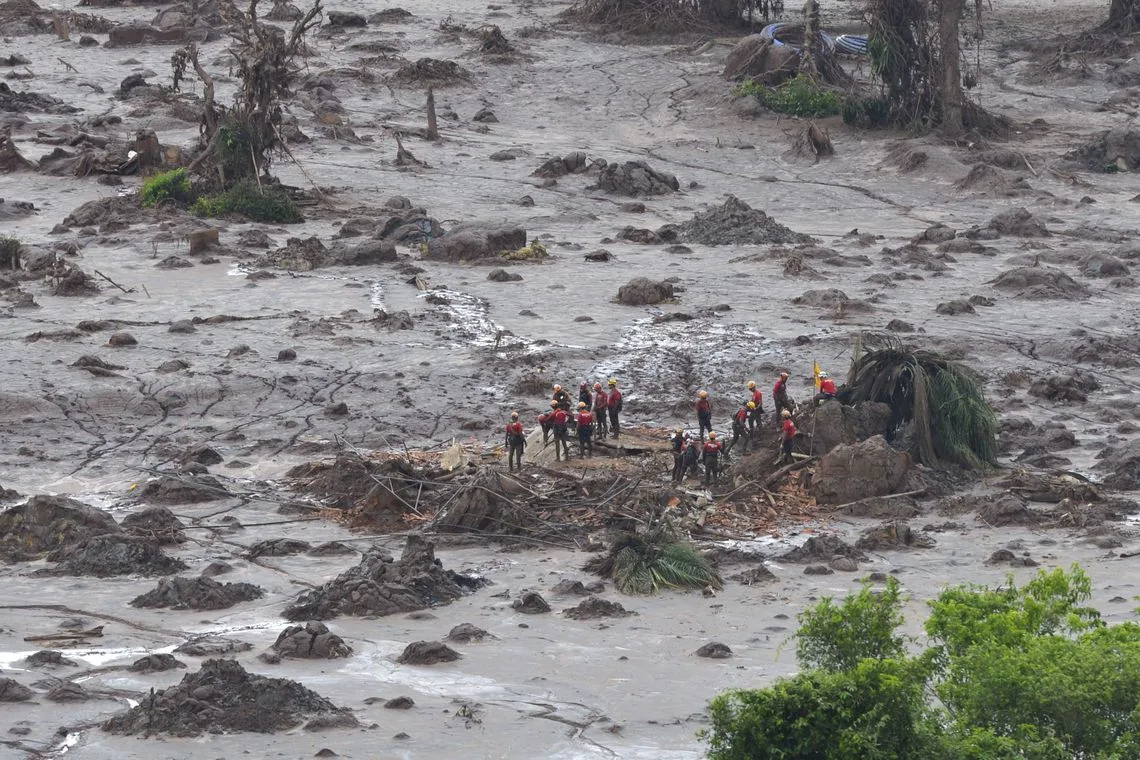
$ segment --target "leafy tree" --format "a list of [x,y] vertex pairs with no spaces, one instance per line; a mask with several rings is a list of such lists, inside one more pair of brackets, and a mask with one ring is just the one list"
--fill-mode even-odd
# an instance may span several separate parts
[[863,661],[869,659],[883,659],[903,656],[906,640],[896,632],[903,621],[901,610],[901,586],[896,579],[889,577],[885,591],[877,592],[865,584],[859,593],[846,599],[842,604],[837,604],[830,598],[825,598],[798,616],[800,627],[795,636],[797,647],[797,659],[803,667],[834,671],[854,670]]

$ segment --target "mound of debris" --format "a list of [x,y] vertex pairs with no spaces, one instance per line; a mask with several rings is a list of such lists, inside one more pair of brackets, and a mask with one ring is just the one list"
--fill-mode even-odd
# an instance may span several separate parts
[[278,538],[258,542],[249,547],[244,556],[248,559],[254,559],[265,556],[275,557],[284,556],[290,556],[309,551],[313,546],[309,543],[300,539]]
[[571,174],[578,174],[586,172],[594,166],[602,167],[606,166],[606,160],[598,159],[590,163],[585,152],[577,151],[562,157],[556,157],[549,159],[533,172],[532,176],[543,178],[556,178]]
[[150,504],[171,505],[190,504],[223,499],[230,496],[228,490],[213,476],[207,474],[195,475],[185,474],[176,476],[164,475],[150,481],[141,489],[140,496],[141,500]]
[[1019,495],[1012,493],[1006,493],[994,499],[989,499],[978,509],[978,518],[987,525],[993,527],[1002,527],[1010,525],[1033,526],[1043,521],[1043,516],[1029,508],[1027,501]]
[[562,612],[565,617],[578,620],[589,620],[614,617],[624,617],[639,614],[635,612],[626,610],[620,603],[605,600],[595,596],[590,596],[574,607],[568,608]]
[[1083,275],[1093,278],[1101,278],[1124,277],[1130,275],[1130,269],[1123,261],[1116,257],[1106,253],[1094,252],[1081,257],[1078,262],[1078,267]]
[[162,672],[174,669],[184,669],[188,666],[175,658],[172,654],[163,653],[148,655],[135,661],[129,668],[130,672],[143,673]]
[[1094,374],[1080,370],[1074,370],[1067,374],[1052,374],[1035,380],[1029,387],[1029,394],[1052,401],[1077,402],[1083,402],[1087,400],[1090,392],[1098,390],[1101,386],[1097,378]]
[[267,267],[299,272],[334,266],[363,266],[394,262],[398,259],[395,245],[388,240],[370,239],[354,244],[338,242],[327,248],[316,236],[308,238],[289,238],[284,246],[269,252],[255,259],[253,263],[258,267]]
[[1043,222],[1033,215],[1025,208],[1014,208],[995,215],[987,224],[987,228],[999,234],[1020,237],[1047,237],[1051,234]]
[[635,277],[619,288],[616,300],[620,304],[632,306],[653,305],[672,300],[675,296],[675,290],[673,284],[663,281],[653,281],[645,277]]
[[1127,124],[1102,133],[1093,138],[1086,144],[1067,154],[1065,158],[1079,163],[1094,172],[1119,171],[1125,172],[1134,170],[1140,167],[1140,130]]
[[442,234],[442,229],[437,221],[429,216],[425,208],[414,205],[406,196],[391,196],[381,208],[359,207],[344,212],[347,218],[334,235],[335,239],[360,237],[386,241],[395,244],[415,244],[427,241]]
[[1103,482],[1105,487],[1117,490],[1129,491],[1140,490],[1140,442],[1134,440],[1115,446],[1110,446],[1106,448],[1097,455],[1098,462],[1094,467],[1099,471],[1106,473]]
[[0,703],[5,703],[29,701],[33,698],[34,692],[27,687],[10,678],[4,677],[0,677]]
[[101,577],[125,575],[157,576],[170,575],[188,569],[181,560],[167,556],[156,544],[141,538],[132,537],[121,534],[106,534],[85,539],[74,544],[65,545],[49,554],[47,560],[58,563],[56,568],[41,570],[35,574],[50,575],[75,575]]
[[496,468],[481,468],[469,485],[463,489],[437,517],[433,529],[443,532],[507,535],[516,535],[526,532],[535,522],[533,511],[518,501],[528,495],[525,489],[513,478],[504,475]]
[[452,662],[461,659],[461,655],[443,643],[434,641],[419,641],[409,644],[397,659],[397,663],[412,665],[431,665],[448,662]]
[[876,402],[862,403],[855,407],[847,406],[836,400],[829,400],[814,408],[811,421],[800,423],[813,432],[813,452],[820,455],[826,454],[841,444],[852,444],[876,435],[885,435],[888,431],[893,417],[889,405]]
[[891,521],[865,530],[855,544],[855,548],[867,551],[879,551],[908,548],[932,548],[936,543],[934,539],[927,534],[913,529],[906,523],[902,521]]
[[447,640],[459,643],[468,643],[480,641],[490,638],[495,638],[492,634],[470,623],[464,623],[453,627],[447,636]]
[[792,299],[792,304],[825,309],[838,316],[846,313],[867,312],[874,308],[866,301],[850,298],[844,291],[834,288],[808,290]]
[[598,187],[605,192],[619,195],[640,197],[672,193],[680,190],[680,183],[674,175],[657,171],[643,161],[631,161],[620,164],[610,164],[601,169],[598,179]]
[[443,569],[434,557],[434,545],[418,534],[409,534],[402,557],[397,562],[392,556],[375,547],[366,551],[359,564],[316,589],[305,592],[283,612],[284,618],[293,621],[325,620],[341,615],[372,615],[381,616],[414,611],[454,601],[462,595],[464,586],[472,588],[473,580]]
[[837,536],[830,534],[824,534],[809,537],[803,545],[792,549],[779,557],[783,561],[798,563],[827,562],[838,557],[846,558],[863,561],[867,560],[867,556],[860,550],[844,542]]
[[41,557],[62,547],[100,535],[121,533],[121,529],[109,513],[66,497],[45,495],[38,495],[29,499],[27,503],[9,509],[0,514],[0,556],[8,561],[27,561]]
[[883,496],[894,492],[903,482],[911,467],[910,455],[891,448],[882,436],[874,436],[856,444],[838,446],[821,459],[812,478],[811,491],[818,501],[825,504],[842,504],[868,497]]
[[178,685],[153,693],[134,708],[105,722],[101,728],[109,733],[125,735],[158,733],[179,737],[186,737],[233,732],[272,733],[296,728],[309,716],[332,716],[344,721],[345,726],[356,726],[356,721],[347,710],[339,708],[327,699],[293,681],[250,674],[235,660],[213,659],[205,662],[199,671],[186,675]]
[[1013,292],[1015,297],[1035,300],[1050,299],[1069,299],[1082,298],[1089,295],[1089,289],[1059,269],[1046,266],[1023,266],[1001,272],[994,280],[990,281],[994,288]]
[[238,603],[264,597],[264,591],[256,585],[241,582],[223,584],[206,577],[192,578],[174,577],[161,579],[153,590],[137,597],[130,602],[131,606],[141,608],[159,608],[205,610],[215,610],[226,609]]
[[667,239],[670,232],[675,233],[676,239],[686,242],[709,245],[786,244],[808,244],[814,242],[810,236],[795,232],[778,223],[764,212],[754,208],[731,194],[723,204],[697,214],[690,221],[677,225],[667,225],[658,230],[658,235]]
[[424,258],[428,260],[454,262],[481,262],[492,258],[497,262],[506,254],[525,248],[527,244],[526,230],[518,226],[504,223],[466,223],[457,225],[429,242]]
[[391,77],[393,81],[407,85],[414,85],[423,87],[430,86],[441,89],[466,83],[471,80],[471,74],[452,60],[442,60],[424,57],[413,63],[409,62],[400,67]]
[[799,69],[800,59],[800,50],[789,44],[775,45],[772,39],[760,34],[753,34],[744,38],[734,46],[726,58],[722,77],[729,80],[737,80],[750,79],[755,82],[771,87],[781,84],[795,75]]
[[403,518],[414,506],[427,487],[420,488],[427,477],[404,459],[370,460],[351,453],[343,453],[331,462],[309,462],[296,466],[287,472],[286,477],[293,481],[297,490],[320,501],[328,507],[345,510],[354,509],[374,527],[395,529],[404,527]]
[[147,539],[159,544],[177,544],[185,541],[184,525],[168,508],[160,506],[154,506],[129,514],[122,520],[121,527],[128,535]]
[[277,662],[284,658],[333,659],[349,657],[353,652],[352,648],[339,636],[331,632],[325,624],[318,621],[310,621],[302,625],[289,626],[281,632],[272,647],[273,654],[261,659],[271,662]]

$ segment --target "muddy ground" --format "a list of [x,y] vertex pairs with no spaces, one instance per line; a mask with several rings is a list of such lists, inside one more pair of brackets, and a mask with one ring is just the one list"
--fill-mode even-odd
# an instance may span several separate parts
[[[552,591],[563,578],[585,581],[586,551],[445,543],[436,548],[443,567],[491,581],[443,607],[377,618],[337,617],[326,623],[353,651],[339,660],[259,660],[289,624],[281,613],[297,596],[354,566],[373,543],[399,555],[404,537],[357,530],[280,507],[299,498],[281,480],[294,465],[350,451],[440,449],[455,439],[490,455],[511,408],[529,418],[545,405],[545,390],[519,393],[520,385],[619,377],[630,422],[667,428],[686,420],[694,391],[709,388],[722,430],[747,378],[768,386],[782,367],[793,373],[793,394],[807,397],[812,361],[842,374],[859,331],[891,328],[918,344],[947,351],[981,372],[1003,421],[1003,465],[1114,478],[1096,464],[1106,445],[1129,446],[1139,428],[1135,387],[1137,174],[1095,172],[1065,156],[1136,115],[1138,76],[1113,56],[1040,69],[1035,40],[1101,20],[1106,2],[1000,3],[986,10],[976,100],[1016,124],[1008,142],[948,145],[931,136],[855,131],[827,120],[837,155],[817,163],[790,150],[802,123],[746,109],[719,74],[734,37],[637,46],[556,20],[567,4],[445,2],[314,35],[292,116],[311,139],[273,168],[286,183],[328,195],[298,227],[217,222],[220,247],[191,256],[187,236],[207,223],[164,212],[56,226],[85,202],[133,192],[140,184],[25,172],[0,175],[0,231],[34,248],[75,251],[64,259],[92,276],[98,292],[61,297],[51,277],[23,281],[1,309],[0,415],[6,437],[0,479],[13,505],[34,494],[66,494],[122,518],[141,509],[143,484],[196,458],[218,478],[220,499],[170,505],[188,540],[163,548],[195,577],[218,561],[233,567],[215,580],[256,584],[265,594],[213,612],[128,606],[155,588],[156,577],[36,576],[54,564],[45,560],[0,566],[0,674],[34,690],[33,700],[4,705],[0,725],[4,756],[213,757],[264,753],[267,738],[256,734],[150,739],[106,733],[99,724],[198,670],[207,657],[175,653],[188,668],[143,674],[126,668],[148,654],[168,654],[194,636],[220,635],[252,646],[231,654],[251,673],[297,680],[360,722],[318,733],[293,727],[271,738],[273,754],[301,759],[327,747],[343,757],[505,757],[697,758],[706,700],[725,688],[763,684],[796,668],[787,639],[798,613],[821,595],[844,593],[871,572],[895,572],[910,593],[913,631],[926,601],[947,583],[1029,577],[1034,568],[987,561],[1001,548],[1046,566],[1085,564],[1108,620],[1129,618],[1136,589],[1136,509],[1125,492],[1117,521],[1050,528],[994,525],[976,512],[1003,492],[999,476],[970,487],[960,509],[934,496],[917,501],[913,526],[942,525],[933,548],[868,552],[855,571],[813,576],[778,556],[822,531],[852,542],[879,519],[823,512],[735,545],[722,569],[728,577],[764,561],[777,580],[757,586],[730,581],[716,597],[673,593],[642,599],[601,592],[638,615],[585,622],[561,614],[582,600]],[[40,162],[74,124],[119,148],[145,127],[168,146],[190,146],[198,132],[192,104],[146,90],[117,95],[127,75],[166,85],[173,45],[123,46],[80,46],[78,21],[68,41],[6,14],[1,52],[28,60],[0,70],[10,88],[59,98],[78,112],[47,106],[1,113],[23,155]],[[403,196],[447,228],[458,222],[507,222],[546,244],[549,260],[505,266],[522,280],[489,281],[492,267],[425,261],[418,245],[399,244],[396,263],[286,271],[258,258],[296,236],[332,244],[349,219],[374,216],[390,196]],[[722,204],[730,194],[815,243],[797,251],[795,245],[629,242],[625,227],[655,231]],[[547,179],[532,175],[546,160],[579,152],[611,162],[642,161],[678,180],[679,191],[635,199],[602,191],[596,171]],[[427,57],[458,62],[470,77],[435,85],[442,141],[422,141],[424,83],[396,75],[402,65]],[[396,662],[408,643],[441,640],[459,623],[473,623],[495,637],[452,646],[463,658],[425,667]],[[674,283],[673,301],[637,307],[614,303],[619,288],[638,275]],[[348,544],[350,554],[268,556],[249,547],[278,537]],[[43,645],[24,638],[101,626],[102,638],[57,639],[71,665],[26,663]],[[476,28],[495,23],[519,52],[505,59],[480,53]],[[221,38],[201,45],[224,101],[233,93]],[[158,7],[82,8],[114,22],[151,21]],[[542,593],[554,612],[529,616],[511,607],[527,589]],[[852,6],[825,7],[829,30],[859,30]],[[937,223],[962,233],[949,242],[906,245]],[[700,659],[693,652],[714,640],[731,647],[731,659]],[[395,130],[423,166],[396,166]],[[330,9],[373,15],[383,6],[348,1]],[[384,709],[386,699],[412,698],[411,709]],[[86,700],[59,688],[62,681],[82,686]],[[523,481],[553,477],[532,466]],[[193,266],[159,268],[171,256]],[[604,248],[611,261],[584,258]]]

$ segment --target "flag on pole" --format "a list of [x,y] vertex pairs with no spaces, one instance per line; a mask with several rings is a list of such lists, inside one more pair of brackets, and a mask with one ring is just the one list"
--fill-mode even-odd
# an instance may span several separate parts
[[813,366],[814,382],[817,393],[820,389],[821,385],[821,370],[819,365],[817,361],[813,362]]

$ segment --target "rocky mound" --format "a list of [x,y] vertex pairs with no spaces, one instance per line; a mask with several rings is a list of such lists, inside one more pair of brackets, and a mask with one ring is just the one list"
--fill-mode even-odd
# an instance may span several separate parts
[[421,665],[432,665],[440,663],[457,661],[462,658],[460,654],[443,643],[434,641],[419,641],[409,644],[397,659],[400,664]]
[[465,83],[471,79],[471,73],[453,61],[428,58],[422,58],[413,63],[409,62],[398,69],[392,76],[392,80],[409,85],[425,86],[430,85],[438,89]]
[[319,499],[327,506],[338,509],[360,509],[362,515],[368,518],[370,524],[382,529],[388,525],[394,530],[405,526],[402,520],[409,504],[414,504],[418,495],[422,495],[424,476],[403,459],[393,459],[380,462],[364,459],[354,454],[340,454],[334,461],[310,462],[295,466],[285,476],[293,481],[297,490],[309,496]]
[[289,556],[309,551],[312,547],[310,543],[302,540],[285,538],[276,538],[258,542],[249,547],[245,555],[246,559],[254,559],[265,556],[273,557],[282,556]]
[[864,441],[854,444],[838,446],[821,459],[812,479],[811,491],[820,503],[831,504],[841,504],[869,497],[887,495],[894,492],[902,483],[910,469],[911,461],[909,455],[891,448],[882,436],[874,436]]
[[32,690],[12,679],[5,677],[0,677],[0,703],[29,701],[33,698],[34,694]]
[[188,569],[183,561],[168,556],[155,544],[142,539],[115,533],[89,538],[53,551],[46,559],[59,563],[55,569],[36,571],[39,575],[79,575],[101,577],[124,575],[139,575],[146,576],[169,575]]
[[271,733],[296,728],[308,716],[334,716],[345,721],[345,725],[357,725],[348,710],[339,708],[327,699],[293,681],[250,674],[237,661],[215,659],[204,662],[199,671],[186,675],[178,685],[153,693],[138,706],[105,722],[101,728],[110,733],[126,735],[155,733],[186,737],[233,732]]
[[159,544],[175,544],[185,541],[184,525],[167,507],[153,506],[126,516],[121,523],[121,528],[129,535],[147,539]]
[[393,262],[397,260],[397,252],[393,243],[386,240],[369,239],[358,243],[337,243],[327,248],[316,236],[305,239],[289,238],[284,246],[267,253],[255,259],[254,266],[302,272],[333,266],[362,266]]
[[447,636],[447,640],[459,643],[469,643],[483,640],[489,638],[496,638],[488,632],[470,623],[463,623],[452,628]]
[[1106,487],[1118,490],[1140,490],[1140,442],[1134,440],[1117,446],[1111,446],[1102,451],[1096,458],[1100,461],[1094,466],[1097,470],[1106,473],[1103,482]]
[[925,533],[912,529],[907,523],[900,521],[891,521],[865,530],[855,544],[855,548],[867,551],[878,551],[907,548],[931,548],[936,544],[935,540]]
[[42,495],[32,497],[27,503],[9,509],[0,514],[0,556],[10,561],[24,561],[34,559],[65,546],[99,535],[121,533],[121,530],[109,513],[66,497]]
[[1026,208],[1014,208],[995,215],[987,224],[987,228],[1000,234],[1021,237],[1049,237],[1050,233],[1043,222],[1034,216]]
[[590,620],[602,618],[631,616],[638,613],[626,610],[620,603],[614,602],[591,596],[584,600],[576,606],[562,611],[565,617],[578,620]]
[[1073,299],[1087,296],[1090,290],[1084,285],[1079,283],[1059,269],[1046,266],[1027,266],[1007,270],[999,274],[991,283],[996,289],[1014,292],[1015,297],[1037,300],[1042,299]]
[[842,557],[859,560],[867,560],[866,555],[861,551],[845,543],[838,536],[827,534],[809,537],[803,545],[792,549],[778,558],[787,562],[804,563],[823,561],[828,561],[837,557]]
[[812,237],[794,231],[778,223],[761,210],[751,208],[747,203],[730,195],[724,204],[697,214],[689,221],[679,225],[668,225],[658,231],[659,236],[666,237],[666,230],[673,230],[680,241],[712,245],[781,244],[805,244],[813,242]]
[[632,161],[619,164],[610,164],[601,169],[598,179],[598,188],[612,194],[638,197],[668,194],[679,190],[680,184],[675,176],[655,170],[643,161]]
[[674,298],[674,288],[672,284],[664,281],[656,282],[644,277],[637,277],[620,287],[616,298],[617,302],[626,305],[635,306],[659,304]]
[[258,586],[247,583],[221,583],[206,577],[193,578],[175,577],[160,580],[155,589],[137,597],[130,602],[131,606],[141,608],[159,608],[205,610],[215,610],[226,609],[240,602],[249,601],[264,596],[264,591]]
[[501,223],[467,223],[457,225],[438,237],[433,237],[428,244],[425,259],[437,261],[458,262],[480,262],[488,259],[501,260],[502,254],[514,252],[527,246],[526,230],[516,225]]
[[174,669],[185,669],[186,665],[175,658],[172,654],[163,653],[148,655],[135,661],[129,668],[130,672],[144,673],[161,672]]
[[331,632],[325,624],[318,621],[309,621],[305,625],[289,626],[281,632],[272,647],[275,659],[288,658],[336,659],[350,656],[353,650],[342,638]]
[[1014,494],[1010,493],[986,501],[978,511],[978,518],[987,525],[993,527],[1001,527],[1011,525],[1036,525],[1042,521],[1042,515],[1030,509],[1026,500]]
[[1034,396],[1054,401],[1073,402],[1083,402],[1087,400],[1090,392],[1100,389],[1100,382],[1094,374],[1080,370],[1074,370],[1066,374],[1053,374],[1039,378],[1032,383],[1029,388],[1029,393]]
[[446,571],[436,562],[433,545],[417,533],[408,536],[403,554],[398,561],[378,548],[367,550],[359,564],[318,588],[304,593],[284,611],[284,617],[290,621],[327,619],[342,615],[387,615],[418,610],[453,601],[462,595],[462,588],[456,581],[456,574]]
[[164,475],[147,483],[143,488],[140,495],[142,500],[151,504],[163,504],[170,505],[189,504],[224,499],[230,495],[226,488],[212,475],[184,475],[178,476]]

